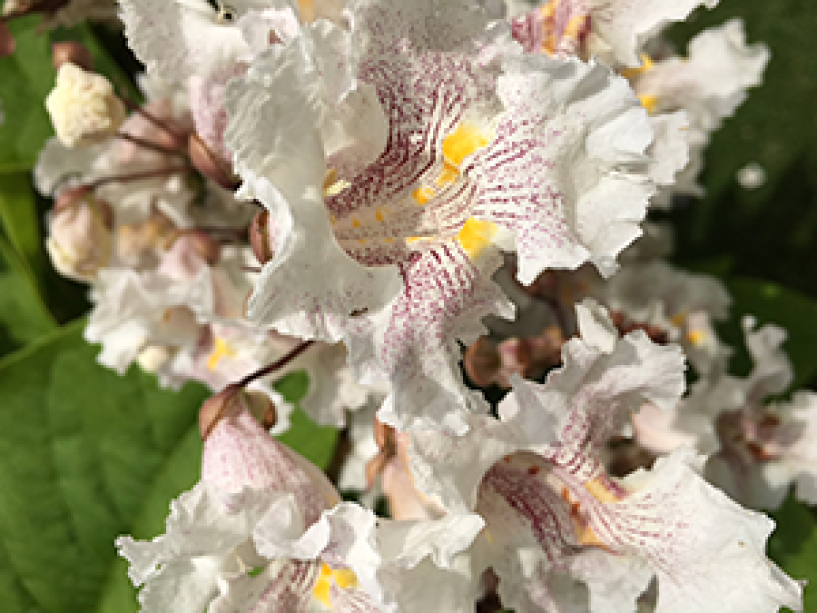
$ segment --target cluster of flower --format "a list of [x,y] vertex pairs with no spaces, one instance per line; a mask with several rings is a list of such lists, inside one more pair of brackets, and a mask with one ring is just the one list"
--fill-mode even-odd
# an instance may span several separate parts
[[[792,383],[782,329],[745,322],[746,342],[756,367],[744,378],[728,375],[729,350],[717,339],[712,321],[726,317],[730,297],[715,279],[677,271],[664,260],[673,247],[668,229],[645,222],[649,208],[669,207],[674,194],[699,194],[697,179],[708,138],[760,80],[769,54],[762,45],[747,45],[739,20],[699,34],[682,58],[660,37],[662,28],[717,0],[552,0],[536,8],[499,0],[302,0],[118,0],[128,42],[148,70],[141,82],[144,105],[118,96],[79,46],[61,47],[57,83],[47,102],[57,135],[42,152],[35,174],[38,189],[57,200],[49,220],[48,250],[58,271],[91,284],[92,309],[85,338],[103,345],[99,361],[122,372],[135,362],[170,386],[201,380],[216,392],[199,413],[204,450],[201,482],[173,503],[166,534],[149,542],[118,539],[145,611],[461,611],[513,609],[519,613],[551,611],[761,612],[800,607],[801,587],[764,556],[772,520],[740,506],[776,509],[794,483],[799,499],[817,504],[817,452],[813,445],[817,396],[803,391],[783,405],[768,402]],[[269,435],[287,429],[289,408],[269,382],[301,368],[309,372],[310,391],[302,406],[317,422],[347,428],[337,486],[385,494],[391,518],[377,518],[372,494],[346,503],[322,472]],[[52,13],[89,2],[41,2]],[[697,376],[685,398],[687,360]]]

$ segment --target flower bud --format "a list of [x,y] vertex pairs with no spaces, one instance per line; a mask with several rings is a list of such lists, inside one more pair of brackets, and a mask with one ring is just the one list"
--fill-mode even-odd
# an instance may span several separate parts
[[6,57],[12,55],[16,49],[16,41],[5,22],[0,22],[0,57]]
[[269,212],[266,210],[262,210],[255,215],[249,229],[249,239],[254,253],[256,257],[261,264],[265,264],[273,258],[273,253],[270,242],[269,231]]
[[199,412],[199,428],[202,439],[206,440],[220,420],[229,415],[237,415],[241,409],[241,405],[238,396],[243,390],[236,384],[231,384],[226,387],[220,392],[204,402]]
[[80,189],[67,192],[58,199],[50,220],[50,235],[45,243],[55,268],[62,274],[68,277],[84,281],[92,279],[100,268],[105,267],[110,259],[112,248],[112,239],[113,213],[109,204]]
[[266,430],[271,429],[277,423],[277,414],[275,405],[268,395],[262,392],[253,390],[248,390],[243,393],[248,409],[253,416],[262,426]]
[[104,76],[86,71],[73,63],[64,63],[59,68],[56,85],[46,99],[46,106],[50,115],[58,138],[63,145],[70,148],[99,142],[116,133],[126,117],[126,111],[124,105],[116,96],[110,82]]
[[465,354],[463,361],[466,373],[473,384],[479,387],[487,387],[494,383],[501,365],[501,358],[499,353],[491,341],[484,337],[480,337],[478,340],[467,348]]
[[188,144],[188,153],[195,168],[201,172],[205,177],[209,178],[225,189],[233,191],[240,185],[240,179],[235,175],[227,162],[219,158],[207,146],[198,135],[193,134],[189,137]]
[[91,54],[87,48],[79,42],[71,41],[63,41],[52,44],[52,62],[55,70],[59,71],[62,65],[68,63],[76,65],[86,71],[91,71],[93,63]]

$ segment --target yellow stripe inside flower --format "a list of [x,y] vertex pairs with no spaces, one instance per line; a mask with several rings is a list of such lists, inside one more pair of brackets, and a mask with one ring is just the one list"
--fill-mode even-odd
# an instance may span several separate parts
[[345,589],[357,587],[359,583],[354,572],[348,569],[333,569],[326,564],[322,563],[320,574],[313,588],[312,592],[312,596],[328,608],[332,608],[330,595],[332,585],[335,584],[341,589]]
[[640,95],[639,99],[642,105],[647,111],[651,115],[656,113],[659,103],[659,98],[654,95],[646,95]]
[[687,339],[691,344],[696,346],[701,344],[707,337],[706,333],[702,330],[690,330],[687,334]]
[[[444,160],[442,171],[435,181],[435,185],[439,188],[444,188],[454,183],[461,175],[460,167],[463,161],[480,149],[489,144],[492,136],[486,133],[478,126],[468,122],[462,122],[455,129],[443,139],[442,151]],[[423,206],[437,194],[436,190],[429,186],[423,186],[414,190],[412,196],[418,205]]]
[[463,249],[471,259],[477,258],[484,248],[490,244],[498,229],[497,225],[489,221],[478,220],[472,217],[467,220],[460,231],[457,238]]
[[217,336],[214,340],[214,347],[208,358],[207,364],[207,368],[212,371],[216,369],[223,358],[231,358],[236,356],[235,350],[223,339]]
[[[570,506],[570,514],[578,542],[584,546],[591,546],[601,548],[609,551],[609,546],[601,540],[589,524],[581,508],[581,504],[577,501],[567,487],[562,487],[561,496]],[[586,490],[595,498],[601,502],[608,503],[619,501],[620,496],[609,488],[600,476],[583,483]]]
[[627,68],[620,71],[621,76],[629,80],[642,75],[653,69],[654,63],[648,55],[642,53],[640,57],[642,65],[637,68]]

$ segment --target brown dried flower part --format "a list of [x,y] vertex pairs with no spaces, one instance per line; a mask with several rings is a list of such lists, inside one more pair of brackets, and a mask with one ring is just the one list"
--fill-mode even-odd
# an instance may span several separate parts
[[375,417],[373,426],[375,441],[380,449],[379,453],[366,464],[365,473],[367,484],[367,491],[372,488],[377,478],[383,471],[390,461],[398,454],[397,431],[393,428],[384,424]]
[[487,337],[481,337],[466,349],[463,359],[464,368],[471,382],[478,387],[484,388],[496,383],[502,363],[500,354],[494,344]]
[[270,261],[274,255],[269,238],[269,213],[266,209],[255,214],[249,229],[249,239],[254,253],[259,262],[263,265]]
[[206,440],[217,425],[224,418],[237,415],[243,410],[247,410],[265,429],[270,429],[275,425],[277,418],[276,408],[273,402],[263,393],[251,390],[245,391],[240,384],[235,383],[227,386],[222,391],[205,401],[199,412],[199,428],[202,439]]
[[84,70],[89,71],[93,71],[93,60],[90,52],[85,46],[78,42],[74,41],[55,42],[52,46],[52,62],[55,70],[59,70],[63,64],[70,63],[80,67]]
[[666,345],[669,341],[669,336],[667,332],[658,326],[651,324],[633,322],[622,313],[618,311],[611,311],[610,316],[613,323],[618,330],[621,336],[625,335],[636,330],[643,330],[654,343],[662,345]]

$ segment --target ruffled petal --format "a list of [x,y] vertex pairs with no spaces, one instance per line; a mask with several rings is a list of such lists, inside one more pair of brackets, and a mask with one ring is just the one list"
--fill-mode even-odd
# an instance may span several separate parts
[[519,261],[518,280],[528,285],[546,268],[575,268],[591,260],[605,276],[615,271],[615,256],[641,233],[639,227],[654,187],[647,176],[646,151],[653,137],[648,120],[627,83],[597,63],[583,64],[577,60],[559,61],[540,54],[505,58],[504,73],[498,80],[498,92],[505,107],[493,141],[480,155],[480,185],[474,209],[475,215],[507,228],[514,234]]

